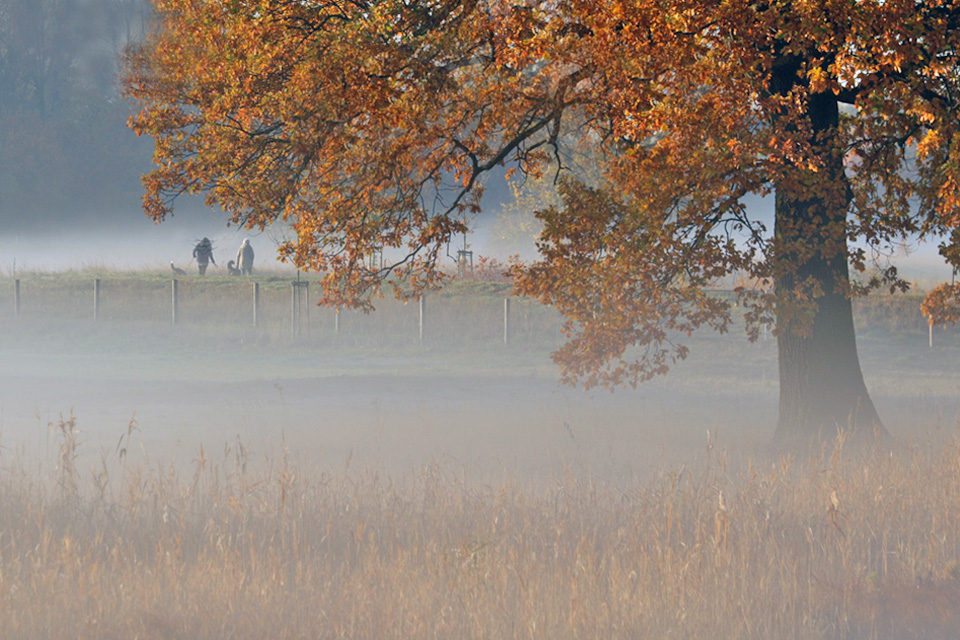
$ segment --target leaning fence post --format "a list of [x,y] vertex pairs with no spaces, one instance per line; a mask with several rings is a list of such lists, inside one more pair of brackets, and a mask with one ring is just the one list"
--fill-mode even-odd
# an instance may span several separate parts
[[504,298],[504,310],[503,333],[503,340],[504,344],[509,344],[510,332],[510,298]]
[[20,279],[15,279],[14,305],[15,319],[19,319],[20,315],[20,302],[21,298],[20,293]]
[[171,301],[172,317],[171,315],[172,324],[177,324],[178,320],[178,282],[177,278],[172,280],[171,294],[172,296]]
[[259,322],[259,304],[260,298],[259,283],[254,281],[253,286],[253,326],[258,328]]
[[97,277],[94,282],[94,321],[97,321],[99,319],[100,297],[100,288],[101,280]]

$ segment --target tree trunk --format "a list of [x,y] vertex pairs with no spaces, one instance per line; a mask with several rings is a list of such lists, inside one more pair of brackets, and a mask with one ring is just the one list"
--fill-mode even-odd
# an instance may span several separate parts
[[813,144],[824,164],[815,170],[799,167],[787,171],[777,185],[775,220],[775,262],[780,390],[779,417],[774,439],[780,443],[834,438],[840,430],[865,435],[887,435],[868,393],[859,363],[852,313],[846,235],[846,216],[851,194],[844,173],[842,153],[835,146],[838,113],[836,98],[831,94],[811,95],[808,108],[813,130]]
[[[806,264],[807,286],[821,289],[823,294],[813,300],[814,307],[800,314],[808,317],[784,318],[778,308],[778,346],[780,397],[778,422],[774,439],[778,442],[803,441],[834,438],[841,429],[852,433],[887,435],[869,395],[863,377],[857,351],[851,301],[848,294],[849,274],[845,260],[824,261],[812,260]],[[778,299],[795,291],[796,281],[788,276],[778,279]],[[781,214],[778,197],[778,223]]]

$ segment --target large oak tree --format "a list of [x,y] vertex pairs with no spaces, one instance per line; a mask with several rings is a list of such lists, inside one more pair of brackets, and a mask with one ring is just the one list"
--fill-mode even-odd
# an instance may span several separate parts
[[[145,44],[129,53],[125,88],[142,105],[132,127],[156,139],[156,170],[145,178],[147,214],[162,221],[179,193],[203,193],[245,226],[291,223],[297,237],[279,249],[284,257],[321,274],[330,304],[351,304],[391,276],[409,292],[433,285],[445,244],[468,227],[484,173],[501,165],[536,175],[549,162],[563,162],[566,144],[588,145],[604,163],[606,188],[590,187],[560,173],[564,204],[541,212],[540,260],[516,270],[518,290],[555,306],[567,316],[570,341],[554,355],[569,381],[590,384],[636,383],[664,372],[686,349],[675,337],[704,326],[723,331],[732,323],[730,305],[705,293],[706,285],[732,273],[747,273],[758,286],[737,289],[753,337],[763,323],[775,318],[780,362],[780,412],[776,435],[783,439],[829,436],[839,429],[884,432],[860,373],[850,299],[877,287],[905,288],[895,268],[881,260],[874,276],[850,278],[905,238],[940,236],[957,227],[960,136],[958,125],[960,10],[953,1],[865,0],[156,0],[158,25]],[[776,198],[772,230],[743,205],[751,193]],[[398,260],[372,271],[362,257],[380,246]]]

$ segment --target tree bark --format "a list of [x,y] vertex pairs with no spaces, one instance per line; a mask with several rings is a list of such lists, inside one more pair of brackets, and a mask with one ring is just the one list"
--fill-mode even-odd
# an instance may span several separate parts
[[[851,300],[848,293],[849,273],[845,260],[829,260],[813,259],[805,264],[806,287],[820,288],[823,294],[812,301],[815,306],[807,312],[808,318],[783,318],[778,308],[778,344],[780,393],[778,422],[774,438],[776,442],[805,441],[834,438],[841,430],[853,433],[884,436],[886,432],[867,390],[863,377],[857,350]],[[795,293],[796,281],[791,276],[778,278],[778,300]],[[778,197],[777,216],[780,230],[781,205]]]
[[815,170],[799,167],[788,169],[777,184],[775,219],[775,274],[780,384],[779,417],[774,439],[781,443],[834,438],[841,430],[850,433],[885,436],[886,432],[867,390],[858,357],[852,311],[846,233],[846,216],[851,196],[844,172],[842,152],[835,146],[838,123],[838,103],[833,93],[811,95],[808,109],[813,132],[812,144],[823,164]]

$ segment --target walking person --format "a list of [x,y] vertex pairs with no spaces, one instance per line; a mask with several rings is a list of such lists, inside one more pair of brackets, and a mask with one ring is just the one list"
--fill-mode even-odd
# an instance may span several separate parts
[[193,251],[193,256],[196,260],[198,267],[199,275],[204,276],[208,267],[208,263],[212,262],[216,267],[216,263],[213,255],[212,242],[205,236],[195,247]]
[[254,256],[254,252],[248,238],[243,240],[237,254],[237,266],[240,271],[241,275],[252,275]]

